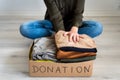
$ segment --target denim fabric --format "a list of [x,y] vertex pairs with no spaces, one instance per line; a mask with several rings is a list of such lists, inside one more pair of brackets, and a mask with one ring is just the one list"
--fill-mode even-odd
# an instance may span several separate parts
[[30,21],[25,23],[20,26],[20,32],[23,36],[28,38],[33,39],[44,37],[52,35],[52,23],[50,21],[46,20],[36,20],[34,21]]
[[78,33],[81,34],[86,34],[93,38],[101,34],[103,30],[103,28],[102,24],[96,21],[83,21],[83,23],[81,27],[79,28]]
[[[50,36],[52,35],[54,31],[53,30],[52,23],[50,21],[46,20],[37,20],[33,21],[30,21],[25,23],[20,26],[20,33],[25,37],[32,39],[39,38],[43,37]],[[83,21],[83,25],[79,28],[78,33],[81,34],[86,34],[93,38],[101,34],[103,30],[103,28],[101,24],[99,22],[95,21]]]

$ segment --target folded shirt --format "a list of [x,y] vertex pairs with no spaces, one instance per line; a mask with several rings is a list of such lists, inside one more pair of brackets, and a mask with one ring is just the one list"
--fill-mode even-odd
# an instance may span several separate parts
[[92,56],[96,56],[96,53],[92,52],[80,52],[70,51],[66,51],[58,50],[57,55],[57,59],[69,59],[78,58]]
[[[55,35],[55,40],[57,47],[57,48],[66,47],[70,47],[83,48],[96,48],[96,46],[95,42],[92,38],[85,34],[81,34],[80,36],[81,36],[79,41],[77,42],[70,41],[72,42],[69,41],[69,36],[67,35],[65,36],[63,35],[65,31],[58,31]],[[82,38],[81,39],[81,37],[82,37]]]
[[97,50],[96,48],[82,48],[72,47],[66,46],[68,47],[60,47],[59,49],[63,51],[69,51],[82,52],[95,52],[96,54]]
[[43,38],[39,38],[34,40],[34,44],[32,54],[32,59],[35,60],[48,60],[57,61],[56,56],[55,58],[56,54],[57,48],[56,49],[55,41],[53,37],[41,37]]
[[70,63],[81,62],[93,60],[97,59],[96,58],[96,56],[90,56],[86,57],[79,58],[69,59],[60,59],[59,62],[66,63]]
[[80,36],[81,36],[79,41],[77,42],[69,41],[69,35],[64,36],[63,33],[64,35],[65,31],[58,31],[55,35],[55,40],[58,50],[57,54],[57,58],[61,61],[59,62],[67,62],[65,63],[69,62],[67,63],[72,62],[79,62],[93,60],[96,58],[96,53],[97,51],[95,42],[92,38],[85,34],[81,34]]

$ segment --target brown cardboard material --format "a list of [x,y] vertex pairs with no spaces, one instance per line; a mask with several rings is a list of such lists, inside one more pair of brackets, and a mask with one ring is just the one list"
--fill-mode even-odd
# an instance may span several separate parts
[[90,76],[92,75],[93,65],[93,61],[78,62],[76,63],[63,63],[49,62],[44,62],[34,61],[32,60],[30,54],[31,56],[32,48],[34,44],[33,43],[31,49],[30,47],[29,62],[29,72],[30,76],[37,77],[41,77],[39,76],[44,77],[48,77],[52,76],[57,77],[61,77],[65,76],[63,77],[70,76],[86,76],[84,77]]
[[30,65],[28,66],[30,66],[29,70],[30,72],[30,76],[91,76],[92,74],[93,64],[92,66],[93,62],[93,61],[82,62],[76,63],[69,63],[65,64],[67,63],[62,63],[48,62],[42,62],[30,61]]

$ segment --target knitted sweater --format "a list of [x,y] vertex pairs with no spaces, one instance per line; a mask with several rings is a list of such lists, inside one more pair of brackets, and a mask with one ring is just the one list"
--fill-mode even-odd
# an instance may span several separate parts
[[[82,24],[82,20],[84,9],[84,4],[85,0],[44,0],[44,1],[46,5],[47,9],[45,17],[45,19],[50,20],[53,24],[55,31],[62,30],[66,30],[64,29],[69,30],[71,30],[69,29],[73,26],[80,27]],[[71,26],[70,27],[70,28],[67,27]]]

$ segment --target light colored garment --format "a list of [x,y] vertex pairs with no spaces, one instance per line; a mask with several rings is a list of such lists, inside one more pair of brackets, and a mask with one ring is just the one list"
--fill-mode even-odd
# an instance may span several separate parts
[[54,37],[42,37],[44,38],[39,38],[34,40],[34,43],[32,55],[33,60],[46,60],[57,61],[57,59],[55,57],[57,49],[55,43]]
[[70,47],[83,48],[90,48],[88,49],[92,48],[96,48],[96,46],[95,42],[92,38],[85,34],[81,34],[81,36],[84,38],[80,38],[80,41],[76,42],[76,43],[72,41],[70,43],[68,39],[70,38],[68,38],[69,36],[68,35],[64,36],[63,37],[64,31],[58,31],[55,36],[55,38],[56,44],[58,48],[63,47],[68,47],[66,46]]

